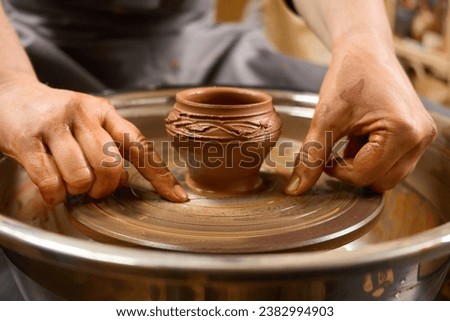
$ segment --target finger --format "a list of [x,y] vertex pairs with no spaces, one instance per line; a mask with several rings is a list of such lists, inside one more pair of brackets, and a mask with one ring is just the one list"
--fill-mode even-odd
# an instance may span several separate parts
[[344,158],[354,158],[356,155],[361,149],[368,141],[368,135],[364,135],[360,136],[349,136],[347,139],[347,143],[345,147],[344,154]]
[[154,149],[153,143],[147,140],[135,126],[121,117],[115,110],[112,110],[105,116],[104,127],[114,140],[120,143],[120,147],[123,157],[131,162],[137,169],[153,186],[158,193],[163,197],[174,202],[183,202],[188,200],[188,195],[178,183],[176,179],[170,172],[157,153]]
[[296,165],[290,179],[285,187],[284,192],[290,195],[298,195],[305,192],[313,186],[319,178],[330,155],[334,144],[339,138],[331,131],[327,131],[325,126],[320,126],[316,125],[318,121],[313,118],[310,129],[301,148],[296,161]]
[[73,195],[85,194],[90,189],[94,179],[89,165],[84,156],[83,152],[78,143],[74,138],[70,130],[67,126],[66,128],[54,129],[51,134],[43,137],[52,155],[62,177],[65,183],[67,192]]
[[88,191],[88,195],[97,199],[105,197],[115,191],[121,180],[123,170],[123,160],[117,147],[110,135],[98,124],[95,126],[91,124],[87,126],[85,122],[83,125],[77,125],[74,130],[74,134],[83,151],[94,174],[94,179],[92,185]]
[[46,148],[39,139],[31,139],[26,143],[22,144],[22,148],[18,149],[18,153],[14,156],[25,169],[32,182],[36,184],[45,202],[51,205],[56,205],[65,201],[66,193],[65,185],[52,156],[48,154]]
[[414,145],[399,139],[392,135],[387,139],[388,134],[384,129],[383,131],[375,132],[369,136],[368,142],[358,151],[354,158],[345,158],[338,162],[335,162],[332,167],[326,169],[326,173],[343,181],[351,183],[358,186],[369,186],[382,177],[399,161],[401,157],[413,149]]
[[377,192],[383,192],[393,188],[397,184],[405,179],[414,169],[424,149],[420,146],[416,146],[403,157],[390,169],[383,175],[373,182],[369,187],[373,190]]

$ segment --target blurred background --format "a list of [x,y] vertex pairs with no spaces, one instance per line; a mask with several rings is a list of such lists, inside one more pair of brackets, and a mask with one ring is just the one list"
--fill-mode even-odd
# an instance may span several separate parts
[[[396,52],[400,60],[417,91],[420,95],[450,108],[450,9],[448,5],[448,0],[385,0],[387,11],[394,35]],[[265,30],[273,45],[285,54],[307,60],[319,64],[326,65],[330,62],[331,55],[327,49],[308,28],[303,20],[279,3],[283,0],[263,0],[263,13]],[[219,22],[237,22],[242,18],[245,8],[251,0],[217,0],[217,8],[216,17]]]

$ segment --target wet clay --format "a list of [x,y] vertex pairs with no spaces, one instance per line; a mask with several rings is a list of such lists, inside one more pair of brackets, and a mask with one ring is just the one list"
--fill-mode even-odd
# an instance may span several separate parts
[[223,196],[230,195],[249,194],[257,191],[262,187],[263,181],[259,174],[260,168],[266,156],[279,138],[281,130],[281,121],[273,106],[271,97],[263,92],[247,89],[228,87],[204,87],[185,90],[177,93],[176,98],[176,103],[166,119],[166,129],[173,145],[185,162],[188,169],[186,181],[189,187],[198,192]]
[[[280,192],[281,182],[276,193],[271,192],[278,187],[276,179],[261,193],[242,197],[212,200],[207,197],[192,197],[190,205],[170,203],[160,199],[157,194],[142,190],[149,184],[134,170],[129,178],[141,187],[131,192],[124,189],[116,191],[114,195],[102,202],[86,203],[81,200],[77,206],[75,199],[70,199],[67,204],[52,208],[44,203],[37,188],[29,179],[25,172],[21,171],[16,190],[12,196],[11,207],[7,210],[8,216],[35,227],[83,240],[92,239],[102,243],[119,244],[130,247],[144,246],[190,252],[252,252],[271,251],[283,249],[304,238],[310,238],[310,233],[303,233],[302,225],[307,225],[314,215],[316,225],[338,218],[339,214],[331,211],[338,206],[359,214],[361,211],[353,211],[355,200],[353,192],[325,183],[314,193],[298,197],[289,197]],[[407,185],[400,185],[387,194],[386,204],[376,223],[366,235],[343,247],[347,250],[359,249],[369,245],[409,236],[432,228],[441,224],[439,215],[431,205]],[[333,244],[321,245],[318,249],[336,247],[346,242],[333,242]],[[104,228],[98,230],[83,224],[97,219],[95,226]],[[143,239],[143,232],[148,233],[148,241],[146,245]],[[329,226],[334,228],[338,223],[346,221],[339,219]],[[250,212],[246,208],[250,203],[256,209]],[[128,213],[120,213],[120,209],[128,209]],[[346,186],[342,183],[335,182],[340,187]],[[265,179],[270,181],[270,175],[266,174]],[[127,229],[134,228],[133,234]],[[296,250],[305,250],[303,246]],[[316,215],[322,211],[321,217]]]

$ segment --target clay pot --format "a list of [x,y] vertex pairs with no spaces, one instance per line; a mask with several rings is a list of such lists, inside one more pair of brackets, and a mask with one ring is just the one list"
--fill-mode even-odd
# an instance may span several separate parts
[[281,121],[273,106],[271,96],[256,90],[228,87],[205,87],[184,90],[176,94],[176,103],[166,119],[166,128],[174,147],[185,162],[188,169],[186,177],[187,184],[196,191],[224,195],[233,195],[253,193],[262,187],[262,181],[259,172],[264,159],[279,137],[281,129]]

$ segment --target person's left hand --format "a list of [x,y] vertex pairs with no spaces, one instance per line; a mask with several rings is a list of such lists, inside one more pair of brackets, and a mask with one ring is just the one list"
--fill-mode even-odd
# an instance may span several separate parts
[[39,82],[34,76],[14,71],[7,73],[0,73],[0,152],[17,160],[26,170],[32,182],[37,185],[44,200],[49,204],[54,205],[64,202],[67,193],[74,195],[86,194],[93,198],[102,198],[113,192],[121,182],[126,181],[127,175],[123,168],[124,159],[128,159],[136,168],[144,178],[148,180],[162,197],[174,202],[184,202],[188,200],[188,195],[167,168],[154,148],[153,143],[144,136],[137,127],[120,116],[111,104],[106,99],[72,91],[51,88]]

